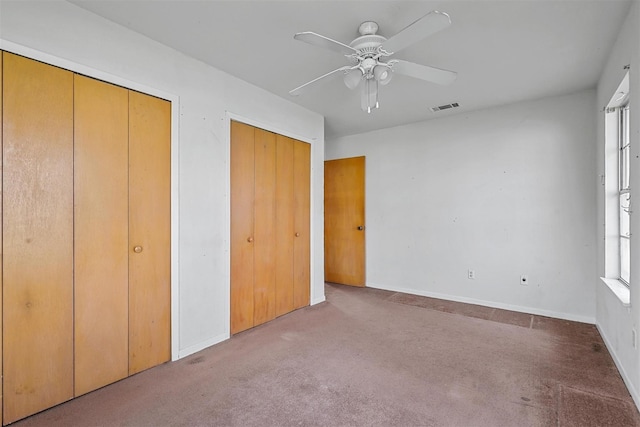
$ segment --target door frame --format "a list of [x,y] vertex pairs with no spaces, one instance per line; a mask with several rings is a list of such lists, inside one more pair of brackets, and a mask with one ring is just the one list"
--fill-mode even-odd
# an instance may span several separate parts
[[117,85],[166,100],[171,103],[171,303],[171,360],[174,361],[188,354],[181,355],[179,349],[179,200],[179,137],[180,99],[177,95],[99,70],[76,62],[61,58],[15,43],[0,38],[0,49],[12,53],[61,68],[109,83]]

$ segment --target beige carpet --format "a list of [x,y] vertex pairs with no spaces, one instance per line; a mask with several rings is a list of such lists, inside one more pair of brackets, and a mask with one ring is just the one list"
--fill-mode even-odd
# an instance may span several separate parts
[[327,285],[327,302],[291,313],[175,363],[165,364],[14,424],[18,426],[463,426],[640,426],[640,417],[595,326],[494,309],[376,290]]

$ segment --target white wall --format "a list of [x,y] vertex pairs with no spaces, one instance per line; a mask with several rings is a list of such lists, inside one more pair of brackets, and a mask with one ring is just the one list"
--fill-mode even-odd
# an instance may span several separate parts
[[[326,141],[325,152],[327,159],[366,155],[367,286],[474,303],[594,323],[595,314],[596,244],[594,230],[596,222],[596,194],[593,187],[595,172],[595,92],[591,90],[569,95],[499,107]],[[520,286],[521,274],[529,275],[529,286]],[[475,270],[476,280],[467,279],[467,269]]]
[[[638,351],[632,347],[632,328],[637,330],[640,323],[640,240],[640,216],[638,212],[640,196],[640,109],[640,3],[636,0],[632,6],[601,76],[597,90],[597,100],[599,111],[606,106],[627,72],[623,67],[630,64],[630,95],[631,133],[630,137],[631,147],[631,199],[634,207],[631,216],[631,307],[624,307],[619,299],[597,278],[605,275],[605,239],[604,224],[605,200],[604,189],[599,178],[593,183],[597,189],[598,212],[597,231],[598,250],[597,255],[598,267],[597,276],[592,279],[597,289],[597,325],[636,403],[640,408],[640,359]],[[597,167],[598,175],[605,175],[605,141],[604,112],[598,111],[594,117],[597,123]]]
[[312,143],[312,263],[311,294],[312,304],[324,300],[323,250],[323,170],[324,140],[323,117],[287,101],[65,2],[4,2],[0,4],[0,48],[154,94],[164,94],[174,102],[172,185],[173,245],[172,249],[173,291],[172,310],[173,358],[182,357],[227,338],[229,334],[229,131],[229,117],[240,118],[249,123]]

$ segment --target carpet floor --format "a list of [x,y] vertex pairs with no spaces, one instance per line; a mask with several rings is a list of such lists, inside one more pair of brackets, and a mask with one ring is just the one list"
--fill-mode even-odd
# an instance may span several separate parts
[[231,339],[176,362],[164,364],[15,423],[15,427],[44,426],[512,426],[640,426],[640,416],[596,328],[591,325],[373,289],[326,284],[327,302],[297,311],[237,335]]

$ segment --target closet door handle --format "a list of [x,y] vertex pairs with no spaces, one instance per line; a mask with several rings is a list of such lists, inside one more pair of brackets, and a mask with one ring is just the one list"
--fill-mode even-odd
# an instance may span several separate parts
[[356,228],[360,231],[363,231],[365,227],[363,226],[358,226],[358,228]]
[[298,233],[297,231],[295,234],[295,237],[299,237],[300,235],[299,231]]
[[135,253],[139,253],[142,252],[143,248],[140,246],[135,246],[133,249],[133,250]]
[[251,243],[252,241],[253,243],[253,237],[248,237],[247,240],[247,242]]

